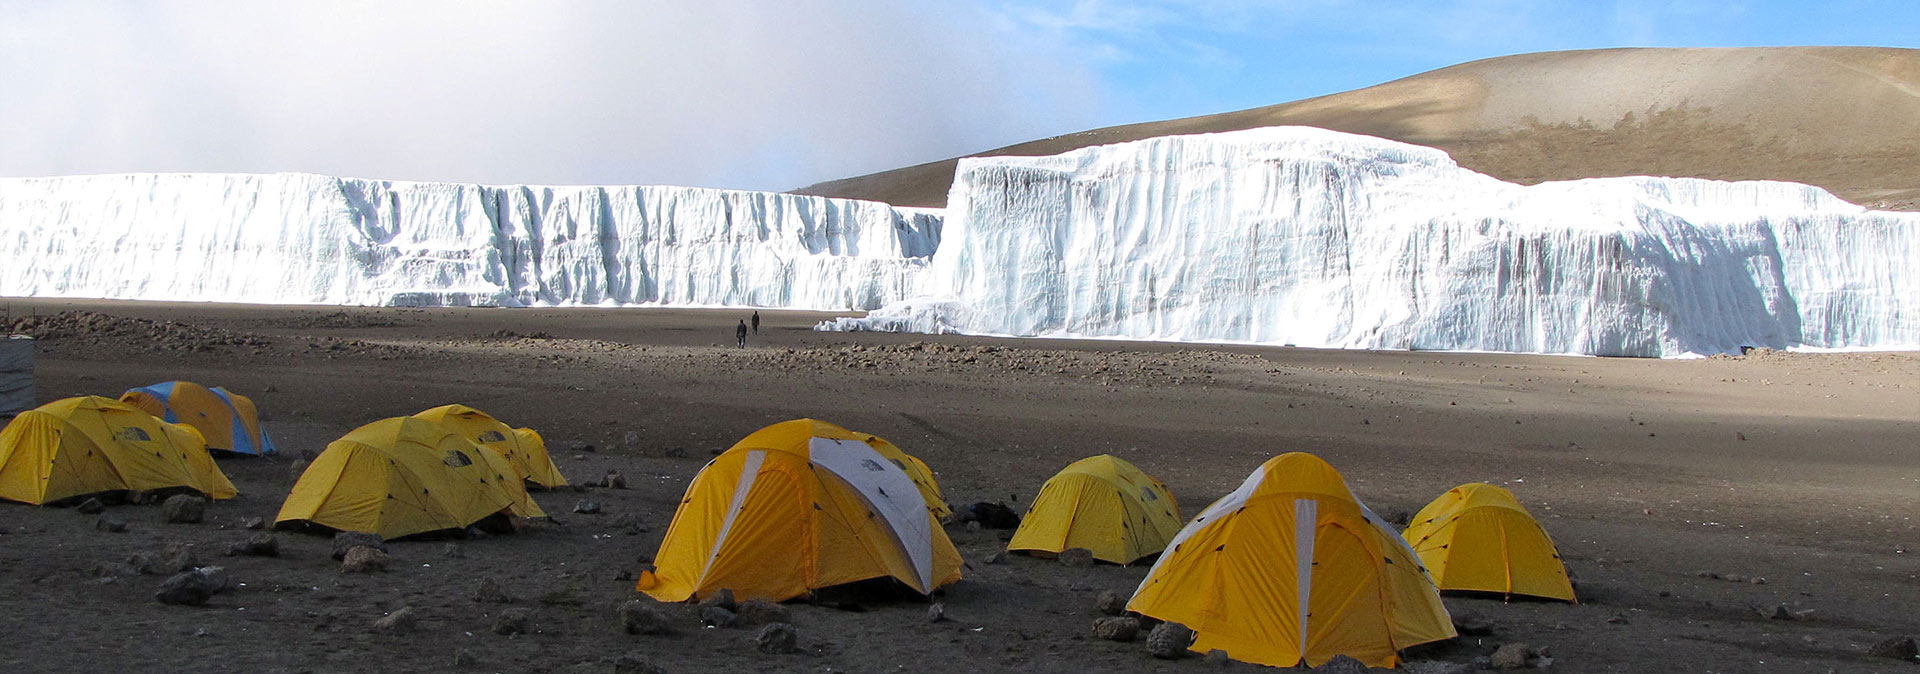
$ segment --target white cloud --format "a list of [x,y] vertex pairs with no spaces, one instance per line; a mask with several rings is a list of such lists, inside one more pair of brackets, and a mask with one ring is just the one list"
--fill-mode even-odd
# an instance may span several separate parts
[[970,5],[932,0],[845,0],[834,2],[655,0],[647,2],[358,2],[310,3],[200,2],[129,4],[0,2],[0,130],[0,176],[137,171],[302,171],[384,178],[497,182],[689,184],[778,189],[957,154],[1081,128],[1097,120],[1104,92],[1084,60]]

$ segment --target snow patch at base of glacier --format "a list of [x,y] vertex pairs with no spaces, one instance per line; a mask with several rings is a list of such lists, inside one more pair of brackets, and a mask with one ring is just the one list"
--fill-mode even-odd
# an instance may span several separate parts
[[1920,349],[1920,215],[1869,211],[1804,184],[1635,177],[1517,185],[1465,170],[1437,149],[1311,128],[1279,127],[1218,134],[1164,137],[1046,156],[962,159],[925,294],[873,311],[865,318],[823,322],[821,329],[1278,344],[1308,347],[1516,352],[1668,357],[1733,352],[1741,348]]

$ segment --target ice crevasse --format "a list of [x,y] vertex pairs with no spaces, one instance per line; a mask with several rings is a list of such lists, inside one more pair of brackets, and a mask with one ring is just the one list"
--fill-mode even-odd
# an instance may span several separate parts
[[1046,156],[962,159],[950,192],[942,245],[933,257],[925,294],[821,328],[1275,344],[1336,348],[1458,350],[1670,357],[1735,351],[1743,347],[1846,349],[1920,348],[1920,214],[1869,211],[1809,185],[1628,176],[1518,186],[1461,168],[1442,150],[1311,128],[1276,127],[1217,134],[1164,137]]
[[299,304],[504,306],[651,304],[866,309],[920,293],[925,267],[941,236],[938,211],[897,209],[880,203],[758,192],[659,186],[603,187],[495,186],[349,179],[307,174],[132,174],[0,180],[0,295]]

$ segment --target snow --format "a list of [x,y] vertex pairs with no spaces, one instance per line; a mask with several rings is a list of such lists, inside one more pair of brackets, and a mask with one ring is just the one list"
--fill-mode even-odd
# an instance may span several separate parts
[[940,212],[895,208],[879,203],[770,193],[674,187],[534,187],[359,180],[304,174],[135,174],[0,180],[0,295],[300,304],[501,306],[649,304],[865,309],[918,294],[928,258],[940,243]]
[[1218,134],[1165,137],[1047,156],[963,159],[950,193],[943,245],[933,258],[927,294],[821,328],[1270,344],[1333,348],[1452,350],[1670,357],[1739,351],[1741,347],[1879,349],[1920,348],[1920,214],[1871,212],[1814,187],[1788,183],[1632,177],[1517,186],[1461,168],[1440,150],[1310,128],[1279,127]]
[[1920,348],[1920,214],[1867,211],[1811,186],[1783,183],[1632,177],[1517,186],[1461,168],[1440,150],[1311,128],[1280,127],[1207,135],[1165,137],[1047,156],[963,159],[945,212],[798,195],[663,186],[595,187],[492,186],[348,179],[314,175],[145,174],[0,180],[0,295],[305,304],[549,306],[662,305],[874,310],[866,316],[828,322],[823,329],[1247,343],[1336,348],[1451,350],[1674,357],[1735,351],[1745,346],[1830,350]]

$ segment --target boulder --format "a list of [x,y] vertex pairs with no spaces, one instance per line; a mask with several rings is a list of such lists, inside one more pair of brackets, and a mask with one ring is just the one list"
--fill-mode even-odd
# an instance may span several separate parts
[[102,513],[96,520],[95,526],[97,530],[105,532],[116,533],[123,533],[127,531],[127,524],[122,520],[109,514]]
[[1006,550],[997,550],[981,560],[983,564],[994,565],[1004,563],[1007,557]]
[[1868,648],[1867,654],[1871,657],[1875,657],[1897,659],[1911,662],[1920,656],[1920,647],[1917,647],[1915,638],[1910,637],[1893,637],[1877,642]]
[[101,513],[106,509],[105,505],[97,498],[89,497],[76,508],[77,513],[92,515]]
[[156,600],[163,604],[199,606],[204,605],[217,590],[207,576],[197,571],[188,571],[173,575],[163,582],[155,596]]
[[600,482],[601,487],[609,489],[627,489],[626,479],[618,472],[610,469],[607,474],[603,476]]
[[772,623],[763,627],[755,637],[755,642],[758,649],[765,653],[778,655],[794,653],[797,649],[797,629],[789,623]]
[[652,635],[667,634],[672,630],[666,616],[654,606],[640,600],[630,600],[621,605],[618,612],[624,631],[630,634]]
[[177,543],[171,543],[152,561],[152,568],[155,573],[162,574],[169,574],[180,573],[192,570],[200,564],[191,544]]
[[362,532],[338,532],[331,541],[331,555],[334,560],[339,561],[343,560],[350,549],[354,547],[367,547],[382,552],[389,552],[387,545],[377,534]]
[[272,534],[258,534],[249,537],[243,541],[234,543],[230,545],[227,552],[227,556],[248,556],[277,557],[279,549],[277,537]]
[[753,625],[780,622],[791,622],[791,613],[785,606],[763,599],[755,599],[738,603],[735,612],[744,624]]
[[164,521],[170,523],[198,523],[203,520],[207,503],[206,499],[199,496],[183,494],[178,494],[165,499],[162,504],[162,516]]
[[1452,622],[1458,634],[1468,636],[1483,636],[1491,634],[1494,629],[1494,623],[1489,619],[1477,613],[1463,611],[1452,616]]
[[723,588],[697,602],[700,608],[717,607],[732,611],[737,607],[732,589]]
[[1182,624],[1170,622],[1162,622],[1151,630],[1147,639],[1148,652],[1156,658],[1167,659],[1176,659],[1185,657],[1194,638],[1194,633]]
[[1493,669],[1502,670],[1523,669],[1528,667],[1528,662],[1529,651],[1527,645],[1520,643],[1510,643],[1499,646],[1490,656],[1490,664]]
[[451,559],[461,559],[465,558],[464,552],[459,544],[455,543],[446,543],[442,548],[443,557]]
[[1095,637],[1109,641],[1124,642],[1130,642],[1136,638],[1140,630],[1140,624],[1137,619],[1130,617],[1102,617],[1094,620],[1092,624],[1092,632]]
[[417,613],[412,607],[403,607],[376,620],[372,625],[372,629],[377,632],[392,634],[400,634],[411,632],[417,625]]
[[584,499],[577,502],[572,511],[578,514],[600,514],[602,510],[599,502],[591,499]]
[[260,517],[250,517],[243,521],[243,528],[250,530],[260,530],[265,528],[266,524],[265,520]]
[[1093,565],[1094,559],[1091,551],[1084,548],[1070,548],[1059,553],[1057,560],[1063,565],[1074,568],[1084,568]]
[[939,623],[947,621],[944,604],[935,602],[929,606],[927,612],[927,618],[930,623]]
[[703,625],[718,628],[731,628],[738,623],[738,616],[728,609],[717,606],[705,606],[700,609],[700,619]]
[[341,572],[346,573],[372,573],[384,570],[391,557],[387,553],[375,548],[364,546],[356,546],[347,550],[342,561]]
[[1096,597],[1095,608],[1102,613],[1111,616],[1116,616],[1123,613],[1128,602],[1128,598],[1112,590],[1104,590]]
[[483,577],[477,584],[472,594],[472,600],[479,603],[495,603],[500,604],[509,603],[513,600],[504,591],[501,586],[493,577]]
[[223,592],[235,587],[230,573],[222,566],[206,566],[197,568],[198,573],[205,577],[209,586],[216,593]]
[[528,631],[532,613],[530,609],[522,608],[511,608],[503,611],[498,615],[491,629],[494,634],[505,636],[524,633]]

